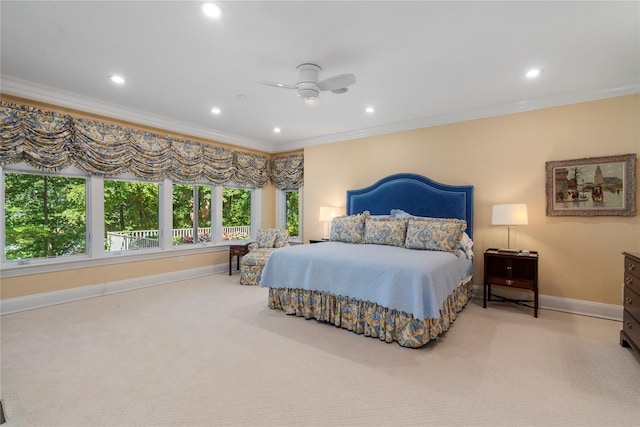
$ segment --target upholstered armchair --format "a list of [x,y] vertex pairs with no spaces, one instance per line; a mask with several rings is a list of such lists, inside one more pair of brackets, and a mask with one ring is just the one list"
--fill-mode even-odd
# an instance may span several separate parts
[[248,246],[249,252],[241,258],[240,265],[240,285],[259,285],[262,270],[272,252],[277,249],[285,246],[289,246],[289,236],[287,230],[281,230],[273,228],[266,228],[258,231],[257,237],[255,242],[251,242]]

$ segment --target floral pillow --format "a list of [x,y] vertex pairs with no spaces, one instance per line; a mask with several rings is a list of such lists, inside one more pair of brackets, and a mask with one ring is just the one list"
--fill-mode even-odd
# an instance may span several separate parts
[[259,248],[273,248],[278,230],[271,228],[266,229],[260,229],[258,232],[256,241]]
[[365,223],[366,219],[370,216],[368,211],[366,211],[361,214],[346,216],[342,216],[334,217],[331,224],[330,240],[335,241],[349,243],[363,243],[364,239]]
[[458,256],[458,250],[463,234],[466,229],[466,221],[457,219],[431,218],[418,219],[413,217],[408,219],[405,243],[405,248],[414,249],[444,251],[451,252]]
[[375,244],[397,246],[404,246],[407,224],[407,220],[405,219],[387,217],[385,218],[377,218],[369,217],[365,223],[365,234],[364,243],[369,244]]
[[273,245],[274,248],[279,248],[290,245],[289,244],[289,235],[287,230],[276,230],[276,237],[274,242]]
[[468,259],[473,259],[474,256],[473,247],[474,244],[472,239],[470,238],[466,232],[464,232],[460,242],[460,247],[465,253]]

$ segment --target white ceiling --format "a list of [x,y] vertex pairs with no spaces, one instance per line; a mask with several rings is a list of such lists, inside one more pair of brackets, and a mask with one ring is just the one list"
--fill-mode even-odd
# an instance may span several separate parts
[[[21,96],[268,152],[282,152],[310,145],[551,106],[640,92],[640,1],[499,2],[357,1],[312,2],[308,1],[219,1],[225,12],[222,20],[212,21],[201,13],[200,2],[140,1],[0,1],[1,27],[1,88],[4,93]],[[295,92],[257,83],[264,80],[295,84],[298,76],[295,66],[311,61],[323,67],[320,79],[343,73],[355,73],[357,81],[346,94],[321,93],[321,108],[309,110]],[[534,66],[543,70],[538,80],[527,79],[523,74]],[[127,82],[119,87],[107,78],[112,74],[122,74]],[[216,105],[223,111],[217,117],[209,111]],[[375,114],[364,113],[367,105],[376,107]],[[283,129],[278,135],[272,131],[275,125]]]

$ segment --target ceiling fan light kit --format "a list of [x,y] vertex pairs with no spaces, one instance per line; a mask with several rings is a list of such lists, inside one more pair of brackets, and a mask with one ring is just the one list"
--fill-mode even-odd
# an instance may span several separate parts
[[307,108],[312,109],[319,108],[321,105],[320,98],[316,97],[310,97],[304,99],[304,103]]
[[303,98],[304,102],[307,107],[317,107],[319,104],[319,97],[320,91],[330,91],[336,94],[341,94],[348,91],[348,87],[354,84],[356,80],[354,74],[350,73],[334,76],[321,81],[319,79],[319,74],[322,69],[320,66],[310,63],[303,63],[296,68],[299,73],[298,82],[294,85],[290,85],[276,82],[262,81],[261,83],[272,86],[288,89],[295,89],[299,97]]

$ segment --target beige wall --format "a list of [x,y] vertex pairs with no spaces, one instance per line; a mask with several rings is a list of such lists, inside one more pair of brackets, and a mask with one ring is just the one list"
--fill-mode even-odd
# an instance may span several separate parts
[[262,220],[259,228],[271,228],[275,227],[276,218],[275,209],[275,198],[276,190],[275,186],[271,182],[262,188]]
[[228,262],[228,251],[220,251],[188,255],[184,255],[184,260],[180,262],[180,253],[175,253],[159,259],[129,262],[125,261],[121,263],[108,265],[59,271],[48,273],[26,275],[15,277],[3,278],[1,285],[1,295],[2,299],[16,298],[41,293],[50,292],[124,280],[133,279],[146,276],[210,266]]
[[523,202],[528,204],[529,224],[511,231],[512,247],[540,251],[539,284],[541,294],[610,304],[621,304],[621,288],[623,271],[621,251],[640,251],[640,217],[547,217],[545,211],[545,161],[635,153],[640,154],[640,94],[621,97],[390,134],[310,147],[305,149],[304,236],[305,240],[322,237],[323,227],[317,216],[320,206],[345,206],[345,190],[365,187],[390,174],[403,172],[418,173],[447,184],[471,184],[475,186],[475,207],[474,234],[476,259],[474,267],[476,285],[482,285],[482,252],[489,247],[506,247],[506,228],[490,225],[491,204]]

